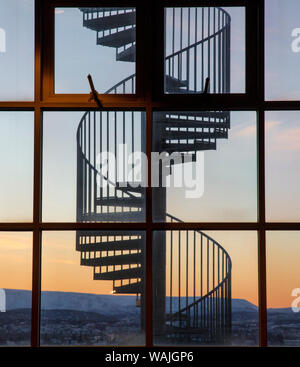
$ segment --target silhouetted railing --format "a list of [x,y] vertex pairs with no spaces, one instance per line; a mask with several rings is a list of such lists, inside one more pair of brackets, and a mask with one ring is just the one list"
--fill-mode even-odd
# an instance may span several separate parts
[[[77,132],[77,221],[142,221],[145,215],[143,194],[145,190],[142,186],[135,189],[131,188],[129,183],[139,185],[141,181],[136,181],[134,163],[131,168],[125,159],[137,152],[144,152],[144,112],[118,111],[109,112],[95,111],[88,111],[82,116]],[[118,157],[124,160],[124,171],[120,173]],[[128,187],[121,187],[123,183],[128,182]],[[141,169],[143,174],[146,168],[142,164]]]
[[[203,92],[206,78],[210,77],[210,93],[230,93],[230,29],[231,19],[229,14],[221,8],[201,7],[203,8],[168,8],[165,10],[166,14],[166,22],[167,26],[166,39],[169,54],[166,55],[165,67],[166,79],[165,87],[166,92],[177,93],[196,93]],[[181,83],[181,87],[176,90],[172,88],[168,88],[168,76],[171,80],[175,79]]]
[[[187,231],[189,230],[181,230],[179,231],[168,231],[166,243],[166,266],[168,270],[166,282],[166,290],[168,295],[166,318],[171,333],[181,332],[197,333],[205,339],[223,337],[227,335],[231,330],[231,261],[230,257],[226,251],[218,242],[199,230]],[[171,222],[181,222],[179,219],[167,213],[167,219]]]
[[[163,329],[168,336],[196,335],[201,341],[224,340],[231,330],[231,261],[229,255],[219,243],[201,231],[180,231],[167,231],[166,240],[161,247],[166,253],[166,269],[161,270],[166,276],[166,295],[162,292],[158,296],[163,298],[159,304],[166,306]],[[107,156],[106,167],[103,166],[102,155],[109,151],[118,158],[118,145],[127,145],[130,154],[136,151],[145,152],[145,115],[141,112],[117,111],[87,111],[79,123],[77,134],[77,221],[125,222],[145,220],[145,188],[141,187],[135,177],[120,179],[117,175],[117,168],[120,164],[120,158],[113,162]],[[165,10],[171,15],[171,51],[166,57],[166,75],[165,79],[166,93],[197,93],[203,91],[205,77],[210,77],[212,93],[225,93],[230,91],[230,16],[221,8],[177,8]],[[94,279],[113,281],[113,293],[141,294],[140,307],[144,308],[143,290],[144,282],[144,233],[135,231],[77,231],[76,249],[81,252],[81,265],[92,266]],[[227,138],[230,125],[230,113],[221,111],[156,112],[153,138],[155,149],[170,153],[177,151],[194,159],[196,151],[216,149],[216,139]],[[135,62],[135,8],[80,8],[83,13],[83,25],[97,32],[97,44],[116,48],[116,59],[122,61]],[[134,73],[109,89],[106,93],[135,93],[136,77]],[[172,222],[180,220],[168,214],[166,218]],[[166,200],[165,191],[161,190],[160,200]],[[179,27],[179,41],[174,39]],[[123,186],[130,183],[138,184],[127,187]],[[188,35],[186,42],[182,34]],[[142,173],[146,171],[146,167],[142,167]],[[177,15],[179,22],[174,22]]]

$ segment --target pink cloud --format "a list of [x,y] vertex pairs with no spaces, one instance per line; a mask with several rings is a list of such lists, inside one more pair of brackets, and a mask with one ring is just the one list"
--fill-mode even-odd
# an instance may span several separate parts
[[269,131],[275,127],[279,125],[280,125],[281,122],[279,121],[266,121],[265,123],[266,131]]
[[[255,136],[257,130],[256,125],[255,125],[252,124],[243,128],[242,128],[236,132],[236,136],[241,137],[248,137]],[[266,121],[266,130],[267,132],[271,130],[280,124],[280,121]]]
[[300,150],[300,127],[296,127],[298,128],[293,128],[280,131],[280,133],[270,136],[269,139],[270,148],[277,151],[296,151]]
[[256,127],[255,125],[251,125],[241,129],[242,130],[237,131],[236,136],[242,137],[246,137],[253,136],[256,134]]

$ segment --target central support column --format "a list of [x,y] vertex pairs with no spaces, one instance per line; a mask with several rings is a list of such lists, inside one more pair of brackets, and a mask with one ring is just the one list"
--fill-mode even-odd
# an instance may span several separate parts
[[[156,231],[153,236],[153,257],[152,261],[153,277],[153,327],[155,338],[165,335],[166,317],[166,231]],[[159,175],[159,187],[152,187],[152,193],[153,221],[160,222],[166,222],[166,189],[162,175],[163,173],[160,168]],[[161,152],[162,134],[162,125],[165,119],[165,113],[155,113],[153,120],[153,152]]]

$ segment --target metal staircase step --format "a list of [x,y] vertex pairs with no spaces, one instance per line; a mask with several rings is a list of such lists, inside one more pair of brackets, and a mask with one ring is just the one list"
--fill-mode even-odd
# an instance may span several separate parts
[[158,121],[158,122],[163,124],[163,127],[178,128],[220,128],[218,129],[225,128],[230,128],[230,126],[229,122],[224,122],[204,121],[194,120],[174,119],[167,119],[163,121]]
[[139,231],[117,230],[81,230],[78,232],[79,236],[77,237],[82,238],[89,237],[102,236],[107,237],[107,236],[111,237],[118,236],[138,236],[143,237],[143,232]]
[[80,7],[79,10],[85,13],[97,12],[101,13],[106,12],[121,11],[130,10],[134,10],[134,8],[130,7]]
[[142,277],[143,273],[143,271],[141,267],[136,267],[138,268],[133,268],[115,271],[99,273],[95,273],[94,276],[94,280],[112,280],[133,279],[137,279]]
[[81,265],[92,266],[104,266],[123,265],[136,264],[140,264],[142,260],[142,254],[140,253],[133,253],[135,254],[131,254],[112,256],[108,256],[97,258],[93,258],[87,259],[81,258]]
[[98,213],[82,214],[81,216],[83,221],[89,221],[102,222],[100,221],[117,222],[138,221],[143,221],[144,219],[144,210],[133,210],[131,211],[120,211],[104,213]]
[[181,140],[188,139],[214,139],[218,138],[218,139],[222,138],[226,138],[228,137],[228,133],[225,129],[224,131],[215,129],[213,132],[193,131],[181,131],[167,130],[163,131],[163,137],[170,140],[175,139]]
[[84,244],[79,244],[77,247],[77,251],[85,252],[94,251],[120,251],[133,250],[140,249],[143,247],[144,241],[143,239],[135,239],[129,240],[131,239],[121,240],[123,239],[119,240],[113,241],[100,242]]
[[178,112],[174,111],[175,112],[168,112],[166,113],[173,116],[190,117],[196,117],[209,118],[216,119],[214,118],[221,119],[228,119],[229,117],[229,112],[225,111],[219,112],[221,111],[182,111]]
[[98,34],[97,43],[97,45],[101,45],[109,47],[120,47],[135,42],[135,37],[136,27],[134,27],[129,29],[106,35],[102,37]]
[[133,186],[136,186],[136,183],[126,182],[117,182],[116,187],[116,189],[124,192],[137,193],[144,193],[145,191],[145,187],[139,186],[135,187]]
[[110,15],[105,15],[105,16],[92,19],[84,19],[83,24],[83,26],[95,31],[104,31],[110,29],[114,29],[120,27],[128,26],[131,25],[135,25],[136,21],[136,13],[134,12],[127,12],[129,13],[125,13]]
[[117,61],[130,62],[135,62],[136,60],[136,46],[135,44],[121,52],[117,53],[116,58]]
[[140,282],[136,282],[132,283],[117,287],[113,287],[115,288],[113,289],[115,294],[135,294],[142,293],[143,289],[143,286],[141,280]]
[[176,152],[188,152],[193,151],[212,150],[216,150],[216,143],[214,142],[195,142],[194,144],[190,144],[182,143],[183,144],[177,143],[163,143],[162,145],[162,149],[171,154],[171,153]]
[[103,197],[101,198],[97,198],[96,201],[96,205],[108,206],[119,207],[129,207],[142,208],[144,205],[144,198],[140,197]]
[[[171,166],[178,164],[182,164],[183,163],[186,156],[187,156],[185,163],[186,162],[195,162],[196,160],[196,154],[194,153],[181,153],[181,161],[177,160],[171,162]],[[166,168],[167,167],[171,167],[169,166],[170,160],[169,158],[165,158],[167,159],[162,159],[162,164],[167,164]]]
[[172,77],[168,75],[166,75],[166,90],[171,93],[180,90],[180,88],[187,88],[188,86],[188,81],[186,80],[180,80],[174,77]]

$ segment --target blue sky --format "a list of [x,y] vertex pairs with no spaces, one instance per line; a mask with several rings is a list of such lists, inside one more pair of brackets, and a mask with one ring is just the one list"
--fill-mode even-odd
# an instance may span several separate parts
[[6,42],[5,52],[0,52],[0,100],[4,101],[11,100],[22,100],[27,101],[33,99],[34,91],[33,87],[34,81],[34,29],[33,0],[0,0],[0,29],[4,30],[5,34]]
[[265,66],[266,76],[266,100],[300,100],[300,75],[299,70],[300,56],[300,52],[294,53],[291,46],[294,39],[292,36],[293,29],[300,27],[299,15],[300,9],[300,2],[297,0],[290,0],[286,1],[278,0],[266,0],[266,11],[265,15],[266,31],[265,40],[266,46],[265,50],[266,60]]

